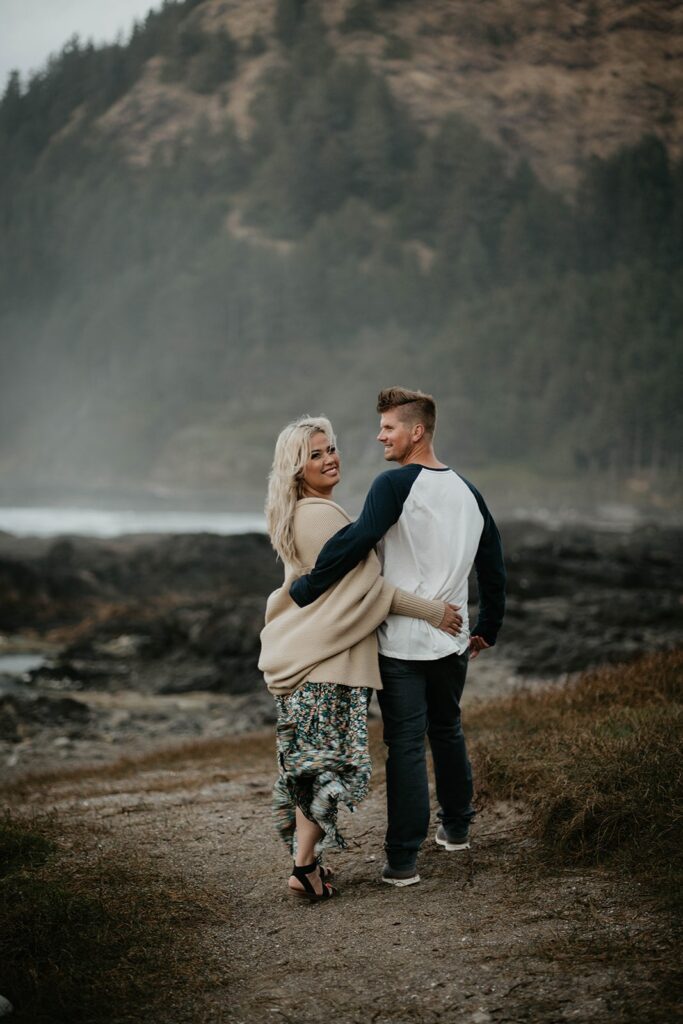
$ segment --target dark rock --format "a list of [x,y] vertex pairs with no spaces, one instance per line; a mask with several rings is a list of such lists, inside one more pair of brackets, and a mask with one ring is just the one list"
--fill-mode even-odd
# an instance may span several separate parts
[[78,735],[91,719],[91,712],[85,704],[72,698],[41,695],[26,690],[19,684],[10,685],[5,680],[0,687],[0,739],[9,742],[17,742],[27,735],[42,728],[52,726],[69,727]]
[[55,626],[80,621],[99,604],[121,602],[129,606],[137,599],[160,598],[167,602],[172,594],[177,606],[182,597],[192,595],[195,600],[202,594],[240,599],[247,597],[264,597],[281,582],[281,572],[267,538],[259,534],[225,537],[208,534],[193,534],[145,538],[123,538],[105,541],[81,538],[59,539],[46,548],[36,542],[34,557],[27,553],[27,544],[18,540],[15,546],[18,556],[11,557],[12,543],[5,541],[0,556],[0,629],[18,631],[29,625]]
[[160,668],[159,675],[163,680],[154,691],[160,694],[174,694],[197,691],[216,692],[221,691],[221,674],[217,669],[211,666],[201,667],[181,665],[179,666],[168,666]]
[[263,627],[265,608],[265,601],[247,598],[238,603],[234,602],[224,603],[213,610],[208,618],[197,631],[193,639],[192,647],[196,651],[215,657],[258,655],[260,633]]
[[54,688],[55,683],[61,688],[80,689],[89,688],[108,689],[125,686],[131,678],[131,665],[108,657],[99,658],[93,652],[89,658],[73,658],[65,655],[38,669],[30,674],[31,685]]
[[[228,538],[206,534],[162,537],[129,537],[107,542],[79,538],[30,544],[5,538],[0,544],[0,628],[74,626],[74,639],[56,660],[31,673],[31,687],[37,690],[133,689],[152,694],[176,694],[201,690],[219,694],[243,694],[264,688],[257,666],[266,597],[282,580],[267,538],[258,534]],[[578,526],[553,530],[536,523],[515,522],[502,525],[508,572],[508,610],[497,649],[525,674],[558,674],[681,641],[683,613],[677,590],[683,564],[682,531],[648,526],[625,535]],[[471,595],[476,598],[475,577]]]

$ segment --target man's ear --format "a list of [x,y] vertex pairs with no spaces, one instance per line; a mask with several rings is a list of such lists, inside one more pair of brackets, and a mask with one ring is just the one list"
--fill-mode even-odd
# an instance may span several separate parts
[[413,441],[415,442],[419,441],[423,437],[425,432],[425,426],[421,423],[416,423],[413,428]]

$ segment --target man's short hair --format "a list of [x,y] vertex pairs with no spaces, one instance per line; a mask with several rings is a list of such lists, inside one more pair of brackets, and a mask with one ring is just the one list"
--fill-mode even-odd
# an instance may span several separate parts
[[399,386],[382,389],[378,396],[377,412],[381,413],[396,409],[400,411],[400,418],[412,424],[421,423],[430,437],[434,435],[436,424],[436,406],[434,398],[429,394],[404,388]]

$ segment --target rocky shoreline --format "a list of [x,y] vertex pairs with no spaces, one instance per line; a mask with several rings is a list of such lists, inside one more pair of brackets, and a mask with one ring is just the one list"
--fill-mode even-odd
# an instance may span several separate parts
[[[281,570],[265,537],[258,534],[224,537],[207,534],[129,536],[107,541],[80,538],[26,539],[0,533],[0,763],[9,776],[50,769],[57,763],[104,761],[159,745],[246,731],[273,722],[273,705],[256,667],[266,596],[281,583]],[[549,681],[600,663],[630,660],[641,652],[679,646],[683,635],[683,606],[678,588],[683,560],[683,531],[652,525],[623,534],[576,526],[552,530],[531,522],[515,522],[502,527],[509,577],[507,618],[498,646],[472,665],[468,699],[508,692],[511,687]],[[42,656],[43,663],[24,672],[2,670],[11,656],[24,652]]]

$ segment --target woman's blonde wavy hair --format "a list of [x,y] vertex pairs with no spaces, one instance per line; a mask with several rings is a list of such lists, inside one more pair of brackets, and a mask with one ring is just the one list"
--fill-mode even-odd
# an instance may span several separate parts
[[272,546],[284,563],[296,569],[302,568],[297,556],[294,542],[293,525],[296,503],[303,495],[303,471],[309,456],[311,438],[317,433],[324,433],[330,445],[336,445],[336,438],[330,421],[326,417],[305,415],[285,427],[277,437],[272,467],[268,480],[268,489],[265,507],[266,522]]

